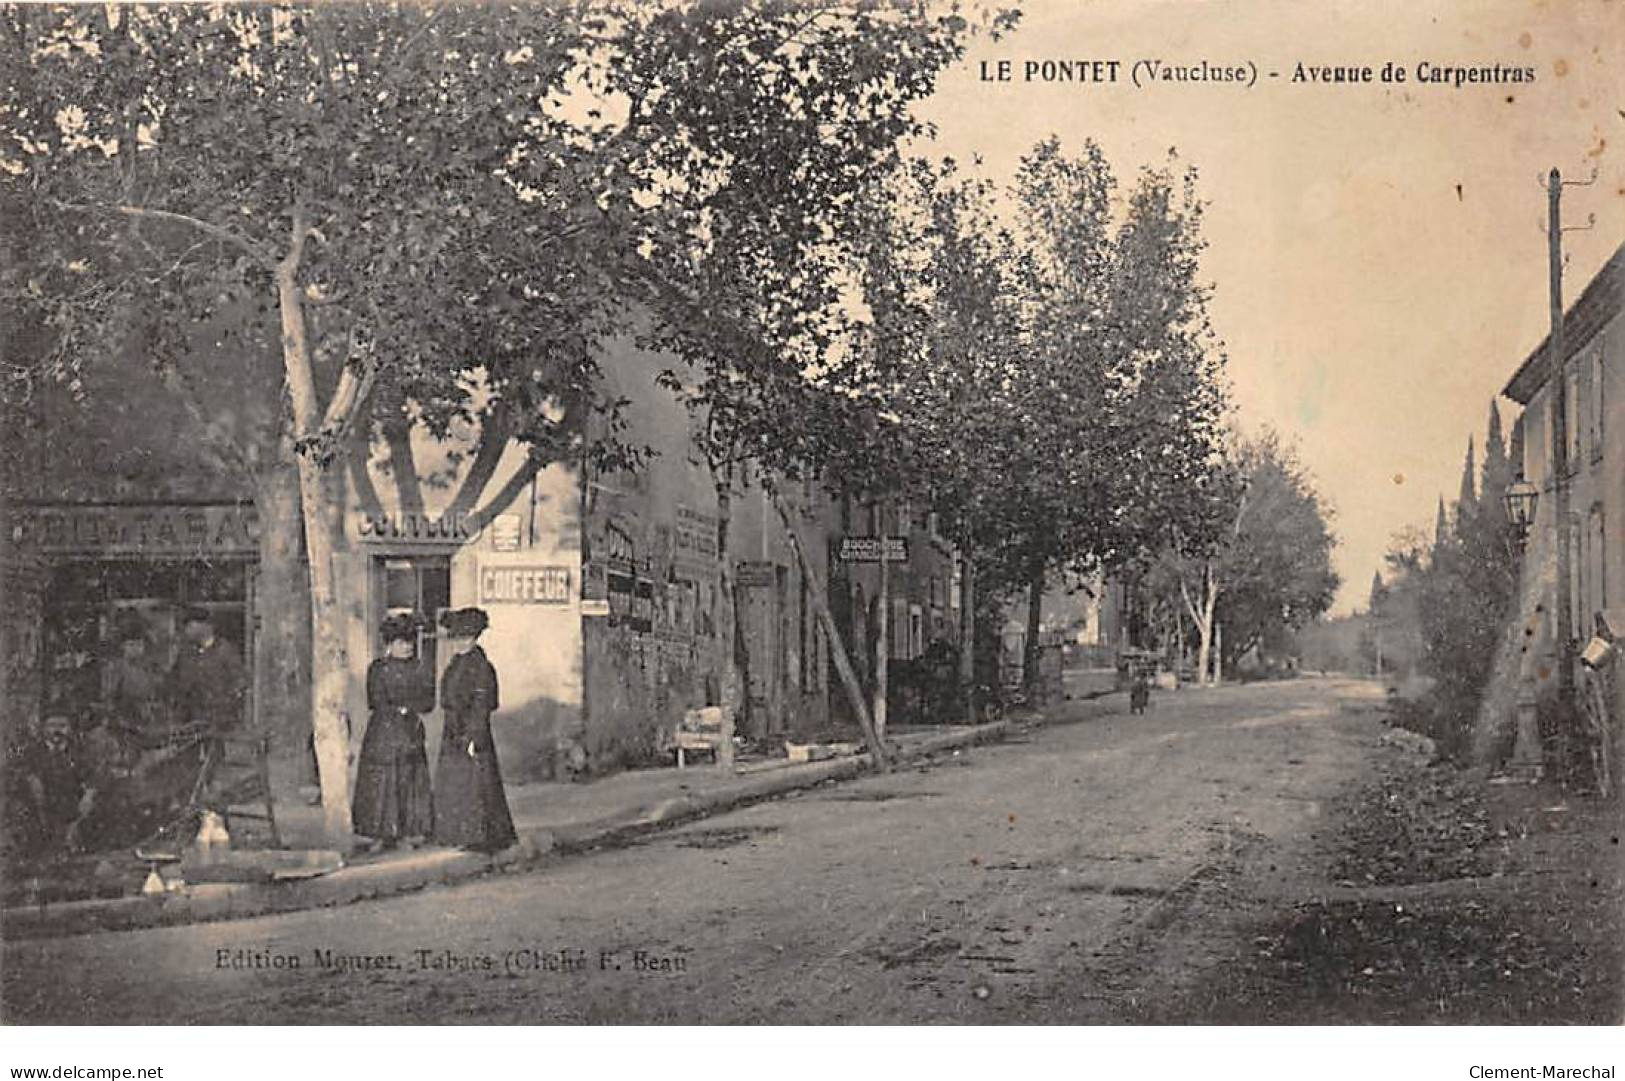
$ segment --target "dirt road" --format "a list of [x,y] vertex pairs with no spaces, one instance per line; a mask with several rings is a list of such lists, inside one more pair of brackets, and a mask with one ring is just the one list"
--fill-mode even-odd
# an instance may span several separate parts
[[1328,801],[1371,775],[1381,723],[1364,686],[1311,681],[1160,694],[1146,717],[1058,712],[1052,722],[1006,744],[969,751],[895,774],[806,792],[534,871],[339,909],[180,928],[6,944],[2,1001],[8,1022],[181,1023],[1093,1023],[1138,1019],[1149,1003],[1174,1002],[1234,946],[1222,909],[1237,868],[1246,868],[1250,892],[1291,896],[1328,829]]

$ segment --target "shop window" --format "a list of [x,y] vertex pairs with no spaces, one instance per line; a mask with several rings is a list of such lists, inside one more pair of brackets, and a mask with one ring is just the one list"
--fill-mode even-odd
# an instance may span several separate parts
[[800,580],[799,605],[801,636],[801,685],[803,690],[810,693],[823,690],[822,682],[824,668],[823,651],[828,648],[824,641],[824,633],[811,600],[807,581],[803,576]]
[[[404,614],[416,616],[419,620],[418,655],[433,671],[438,671],[437,661],[440,612],[450,607],[450,562],[444,557],[424,557],[420,558],[386,558],[380,561],[382,605],[385,615]],[[378,641],[377,646],[381,653],[382,643]]]
[[179,610],[198,605],[210,611],[217,638],[235,648],[246,667],[250,667],[250,564],[244,561],[164,561],[127,558],[65,561],[54,565],[44,603],[43,652],[43,703],[48,710],[63,712],[84,725],[106,705],[112,662],[119,652],[118,629],[121,613],[139,613],[148,624],[147,648],[151,663],[164,672],[173,666],[181,644],[176,633]]
[[104,579],[110,600],[137,600],[154,597],[177,597],[181,595],[182,564],[131,560],[119,563],[104,564]]
[[1590,359],[1591,388],[1589,417],[1592,462],[1599,461],[1603,455],[1606,411],[1605,395],[1606,379],[1606,342],[1600,339]]
[[1588,591],[1590,610],[1587,614],[1587,627],[1590,623],[1591,613],[1606,608],[1608,604],[1606,553],[1607,549],[1604,514],[1600,507],[1592,507],[1588,531],[1590,580]]
[[891,605],[890,623],[891,655],[893,659],[912,660],[923,654],[926,623],[923,606],[911,604],[906,598],[893,597]]
[[1567,452],[1569,458],[1568,466],[1571,473],[1577,469],[1582,460],[1582,426],[1584,414],[1582,407],[1582,385],[1580,379],[1580,372],[1575,368],[1570,368],[1567,373],[1567,396],[1565,404],[1568,443]]
[[195,603],[214,601],[241,601],[246,595],[246,566],[239,562],[202,562],[187,565],[182,572],[185,593]]
[[1577,514],[1571,514],[1571,519],[1567,526],[1569,535],[1570,637],[1576,639],[1589,632],[1590,620],[1586,611],[1584,583],[1587,562],[1584,550],[1585,538]]

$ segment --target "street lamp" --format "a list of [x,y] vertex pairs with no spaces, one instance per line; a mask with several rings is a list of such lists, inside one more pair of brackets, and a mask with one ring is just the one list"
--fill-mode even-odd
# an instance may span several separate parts
[[1519,553],[1523,551],[1530,527],[1534,519],[1539,496],[1539,490],[1520,474],[1506,490],[1503,498],[1512,535],[1512,541]]
[[[1513,772],[1535,781],[1544,773],[1544,758],[1539,731],[1537,696],[1532,674],[1525,668],[1520,674],[1516,696],[1516,732],[1512,763]],[[1509,547],[1516,556],[1523,554],[1539,497],[1539,490],[1520,473],[1502,494],[1508,522],[1507,539]],[[1533,659],[1526,655],[1530,647],[1527,641],[1524,647],[1525,663]],[[1526,638],[1533,632],[1526,628]]]

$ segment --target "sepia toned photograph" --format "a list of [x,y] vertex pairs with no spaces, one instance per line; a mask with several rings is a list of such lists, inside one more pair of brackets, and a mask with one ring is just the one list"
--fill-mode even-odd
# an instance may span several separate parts
[[[1618,1],[1130,0],[548,0],[356,3],[0,4],[0,1022],[13,1031],[52,1026],[1619,1026],[1625,1019],[1625,743],[1625,10]],[[1613,1077],[1619,1050],[1475,1061],[1476,1077]]]

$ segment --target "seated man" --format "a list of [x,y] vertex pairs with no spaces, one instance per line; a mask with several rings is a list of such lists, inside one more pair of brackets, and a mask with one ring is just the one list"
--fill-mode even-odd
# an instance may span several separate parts
[[13,823],[17,828],[23,856],[47,858],[67,853],[76,843],[76,826],[92,799],[89,768],[75,736],[71,719],[65,712],[50,712],[34,737],[21,751],[12,777]]

